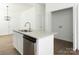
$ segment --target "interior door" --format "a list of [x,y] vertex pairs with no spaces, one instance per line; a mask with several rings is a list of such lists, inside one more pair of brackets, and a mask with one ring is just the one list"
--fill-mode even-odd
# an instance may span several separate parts
[[53,24],[52,22],[52,28],[53,32],[57,32],[58,33],[54,36],[58,39],[61,39],[67,41],[73,42],[73,9],[71,8],[66,8],[68,9],[57,10],[59,11],[52,12],[52,20]]

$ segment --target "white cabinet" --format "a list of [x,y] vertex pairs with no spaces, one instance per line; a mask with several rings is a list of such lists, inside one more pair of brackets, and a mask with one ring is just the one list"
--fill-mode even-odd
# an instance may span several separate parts
[[54,35],[50,35],[39,39],[37,39],[36,46],[36,53],[34,54],[39,55],[53,55],[53,47],[54,49],[53,45],[54,39]]
[[22,54],[23,54],[23,34],[19,34],[21,33],[14,32],[14,36],[13,43],[14,46],[17,50],[18,51]]
[[[47,35],[45,37],[41,37],[41,36],[38,37],[39,36],[33,37],[34,34],[33,33],[30,34],[30,32],[28,36],[28,32],[27,35],[24,35],[17,32],[14,32],[13,46],[14,45],[14,47],[17,49],[18,52],[20,53],[21,55],[34,55],[35,54],[35,55],[52,55],[53,54],[53,40],[54,40],[54,35],[52,34],[47,36]],[[45,34],[43,33],[45,35]],[[32,34],[33,34],[33,35]],[[37,35],[37,34],[36,35]],[[30,36],[29,36],[30,35]]]
[[35,25],[37,30],[39,30],[44,31],[45,29],[45,5],[43,4],[35,4],[35,20],[36,18],[35,22],[36,21]]

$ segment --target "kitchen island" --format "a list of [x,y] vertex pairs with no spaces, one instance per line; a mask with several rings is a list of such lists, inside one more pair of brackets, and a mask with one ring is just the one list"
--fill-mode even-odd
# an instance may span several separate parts
[[13,44],[14,46],[17,50],[18,52],[19,50],[20,54],[25,55],[52,55],[53,53],[53,43],[54,37],[54,33],[52,33],[41,31],[35,31],[27,32],[23,32],[18,30],[14,30],[14,35]]

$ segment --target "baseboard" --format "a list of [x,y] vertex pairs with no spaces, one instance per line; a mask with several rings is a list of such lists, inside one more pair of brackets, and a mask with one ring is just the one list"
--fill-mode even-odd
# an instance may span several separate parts
[[6,34],[4,35],[0,35],[1,36],[5,36],[12,35],[14,34]]
[[56,39],[58,39],[59,40],[68,42],[73,43],[73,42],[61,39],[57,38],[53,38]]

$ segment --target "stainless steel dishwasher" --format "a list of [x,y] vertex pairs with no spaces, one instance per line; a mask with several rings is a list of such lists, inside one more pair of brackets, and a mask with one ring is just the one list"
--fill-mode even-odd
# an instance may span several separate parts
[[34,43],[36,43],[36,38],[31,37],[27,35],[24,35],[23,37],[24,41],[23,46],[23,54],[26,55],[34,55],[35,54],[34,51]]

